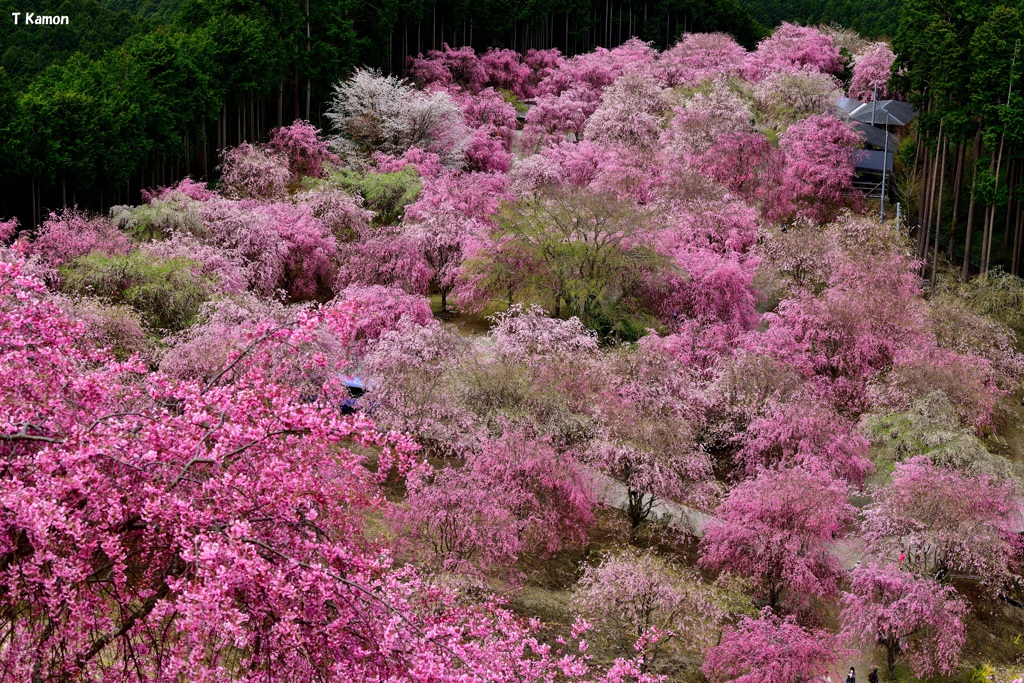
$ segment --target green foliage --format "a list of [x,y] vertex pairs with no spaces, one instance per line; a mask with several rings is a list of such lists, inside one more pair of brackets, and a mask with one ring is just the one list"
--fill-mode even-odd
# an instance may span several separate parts
[[499,215],[496,242],[502,244],[501,253],[482,255],[478,261],[469,260],[465,273],[470,278],[473,273],[490,271],[492,281],[479,285],[494,297],[506,296],[512,301],[539,303],[559,316],[576,316],[605,340],[634,341],[659,323],[644,306],[645,282],[659,281],[659,273],[667,277],[674,267],[667,259],[645,245],[648,216],[632,205],[605,194],[577,191],[553,191],[534,198],[504,205]]
[[380,225],[395,225],[401,220],[405,207],[417,200],[422,189],[422,182],[418,173],[412,166],[407,166],[400,171],[389,173],[364,173],[345,168],[332,175],[328,182],[362,198],[364,207],[374,212],[374,223]]
[[[0,0],[0,14],[4,22],[4,30],[0,31],[0,63],[20,87],[25,87],[34,77],[50,66],[63,63],[77,52],[93,59],[99,59],[110,50],[118,48],[129,36],[153,29],[153,22],[138,14],[95,0],[64,0],[41,3],[25,3],[18,0]],[[11,13],[16,11],[69,16],[69,24],[56,28],[45,27],[41,30],[23,27],[14,27]]]
[[892,37],[896,32],[904,0],[891,0],[887,2],[878,2],[874,0],[749,0],[743,5],[760,22],[768,26],[775,26],[784,21],[797,22],[804,25],[835,24],[852,29],[868,38]]
[[878,472],[888,475],[893,471],[895,464],[920,455],[928,456],[935,465],[962,470],[976,475],[980,474],[1004,477],[1011,477],[1010,463],[1003,457],[990,453],[974,434],[960,427],[954,408],[949,400],[942,392],[936,391],[915,403],[907,413],[866,414],[862,421],[862,428],[872,445],[871,452]]
[[954,282],[948,285],[950,294],[956,297],[977,314],[991,317],[1015,331],[1017,335],[1024,336],[1024,280],[997,270],[975,278],[967,283]]
[[529,109],[528,105],[521,101],[515,93],[508,89],[503,88],[498,90],[506,103],[512,104],[518,114],[526,114]]
[[129,254],[109,256],[96,252],[74,260],[59,269],[63,282],[61,289],[67,294],[96,297],[108,305],[127,305],[136,310],[149,330],[174,332],[187,328],[194,323],[202,304],[210,298],[215,289],[215,281],[198,274],[198,263],[184,259],[172,259],[162,260],[142,251],[135,251]]
[[143,242],[165,239],[175,232],[197,235],[204,235],[205,229],[198,211],[192,203],[158,199],[145,204],[132,207],[124,206],[112,207],[110,213],[118,228],[128,233],[137,241]]

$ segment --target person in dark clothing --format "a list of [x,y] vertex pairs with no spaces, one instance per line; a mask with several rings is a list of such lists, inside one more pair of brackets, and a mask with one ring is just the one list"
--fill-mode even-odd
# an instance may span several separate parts
[[846,678],[846,683],[856,683],[856,679],[854,667],[850,667],[848,674]]
[[878,669],[873,667],[869,674],[868,679],[868,683],[879,683]]

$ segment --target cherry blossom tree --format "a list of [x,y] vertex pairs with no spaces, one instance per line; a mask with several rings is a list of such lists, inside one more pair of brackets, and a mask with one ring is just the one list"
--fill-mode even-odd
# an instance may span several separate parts
[[769,125],[780,128],[793,124],[812,115],[822,115],[832,111],[841,92],[841,85],[835,77],[812,68],[804,67],[798,70],[773,72],[754,86],[754,95],[765,120]]
[[960,652],[966,640],[965,618],[969,610],[965,602],[959,598],[953,588],[941,585],[927,578],[919,578],[892,565],[880,567],[860,567],[854,570],[850,593],[844,593],[841,619],[844,637],[871,645],[880,645],[885,648],[889,678],[893,677],[896,664],[900,658],[905,658],[916,676],[920,678],[948,673],[956,667]]
[[630,74],[620,78],[605,91],[600,105],[587,120],[583,135],[589,140],[599,143],[613,142],[646,150],[653,148],[657,142],[662,126],[662,116],[667,107],[665,92],[652,78],[639,74]]
[[675,154],[687,160],[698,158],[705,153],[724,135],[751,131],[753,115],[747,104],[738,94],[724,84],[716,82],[707,93],[698,91],[673,109],[673,116],[662,136],[663,143]]
[[426,294],[434,273],[429,263],[425,260],[417,241],[395,229],[383,228],[369,231],[364,239],[342,245],[338,250],[339,268],[334,284],[335,291],[339,291],[352,284],[394,286],[414,294]]
[[320,131],[307,121],[297,120],[291,124],[272,131],[268,147],[275,152],[287,157],[292,182],[296,182],[304,177],[322,177],[325,172],[325,163],[338,163],[339,159],[329,150],[326,141],[319,136]]
[[488,80],[488,70],[477,56],[473,48],[469,46],[453,48],[444,42],[441,50],[428,51],[426,56],[409,57],[407,70],[412,78],[424,85],[434,83],[447,87],[458,86],[473,94],[480,92]]
[[806,401],[769,402],[762,415],[752,420],[741,436],[743,447],[736,456],[750,475],[760,467],[800,465],[806,467],[821,467],[857,486],[863,485],[865,476],[874,469],[868,457],[869,441],[857,432],[856,426],[827,405],[823,405],[812,397]]
[[0,242],[6,242],[16,235],[19,223],[17,218],[13,218],[5,221],[0,221]]
[[486,72],[488,83],[496,88],[512,92],[519,97],[529,97],[531,93],[529,84],[534,71],[528,62],[524,61],[524,56],[517,51],[505,48],[492,48],[480,57],[480,61]]
[[102,218],[72,209],[64,209],[58,212],[50,213],[39,228],[30,251],[38,256],[44,265],[55,270],[72,259],[95,251],[109,255],[124,255],[131,249],[131,243],[127,236],[120,232],[109,222]]
[[660,657],[679,658],[686,654],[699,653],[714,643],[726,614],[713,587],[703,583],[697,575],[649,552],[642,553],[628,549],[604,556],[599,564],[587,566],[574,589],[572,603],[575,611],[596,627],[596,632],[622,652],[636,651],[634,643],[643,642],[648,646],[639,651],[645,670],[656,670]]
[[362,374],[373,380],[367,388],[366,397],[373,402],[375,419],[390,429],[412,434],[427,451],[446,456],[455,456],[462,452],[473,442],[478,431],[475,416],[452,397],[458,395],[461,387],[455,365],[472,350],[468,341],[436,321],[423,326],[401,322],[396,329],[386,332],[370,347],[362,363]]
[[335,96],[326,115],[339,135],[332,141],[340,156],[350,163],[363,167],[374,151],[399,156],[413,147],[437,154],[446,166],[457,167],[462,164],[469,135],[459,107],[445,91],[421,92],[393,76],[385,77],[372,70],[359,69],[347,80],[334,87]]
[[861,137],[835,116],[822,114],[811,116],[789,127],[780,137],[780,145],[786,157],[785,180],[786,189],[795,204],[799,215],[818,222],[825,222],[835,215],[838,208],[853,202],[854,152],[861,144]]
[[239,146],[222,152],[220,169],[222,182],[226,194],[237,198],[260,199],[283,198],[287,193],[290,176],[288,159],[284,155],[255,146],[247,142],[242,142]]
[[541,359],[573,358],[577,360],[582,356],[594,355],[598,349],[597,336],[576,318],[561,320],[549,317],[543,309],[538,306],[526,307],[521,304],[514,304],[508,311],[492,316],[493,326],[489,333],[495,348],[502,358],[514,362],[536,362]]
[[1011,563],[1019,548],[1020,517],[1014,486],[983,475],[972,476],[934,465],[926,456],[919,456],[896,465],[891,484],[880,491],[875,502],[865,514],[864,537],[872,551],[890,559],[902,554],[908,569],[918,575],[926,575],[938,580],[948,580],[953,572],[978,575],[995,590],[1012,576]]
[[785,156],[780,149],[772,145],[765,135],[755,132],[722,133],[695,161],[696,168],[758,208],[764,217],[773,221],[780,220],[791,213],[790,198],[784,186]]
[[367,286],[351,285],[338,293],[334,301],[323,309],[324,325],[338,334],[345,342],[348,354],[353,359],[360,358],[370,344],[386,332],[397,328],[400,321],[409,324],[426,325],[434,319],[428,300],[424,297],[409,294],[399,289],[373,285]]
[[431,483],[413,484],[403,507],[393,509],[391,517],[397,529],[430,549],[439,567],[451,571],[510,569],[522,552],[530,552],[545,556],[566,546],[576,546],[586,541],[588,528],[593,524],[591,487],[582,470],[570,459],[560,455],[546,442],[517,431],[506,431],[499,438],[487,439],[465,455],[465,464],[460,468],[448,467],[435,474]]
[[891,96],[888,85],[891,76],[892,66],[895,60],[895,55],[888,44],[880,42],[874,44],[862,53],[855,55],[848,94],[850,98],[858,99],[864,102],[870,102],[875,95],[876,85],[878,99],[885,99]]
[[587,119],[598,108],[600,101],[600,92],[584,82],[575,82],[556,93],[545,93],[538,97],[536,105],[528,112],[523,133],[523,144],[528,149],[559,142],[570,137],[575,140],[582,138]]
[[712,483],[710,460],[696,442],[693,428],[688,419],[686,394],[665,385],[675,378],[666,376],[665,383],[659,381],[652,365],[660,360],[655,352],[647,356],[608,358],[610,366],[604,388],[596,395],[594,409],[602,428],[591,442],[589,458],[599,471],[616,481],[626,489],[626,512],[634,529],[648,519],[658,499],[686,501],[705,506],[716,492]]
[[791,70],[802,67],[809,67],[826,73],[839,74],[843,68],[843,61],[838,47],[834,44],[831,36],[812,27],[805,27],[783,22],[772,35],[759,43],[756,51],[750,54],[747,65],[747,70],[753,80],[758,81],[773,72]]
[[730,36],[724,33],[686,33],[674,46],[663,52],[657,58],[656,69],[661,79],[670,87],[686,86],[693,87],[708,79],[713,80],[741,75],[748,53]]
[[[416,447],[405,437],[380,433],[366,416],[340,417],[327,405],[300,400],[298,389],[275,381],[273,356],[304,346],[320,322],[316,314],[302,313],[288,325],[258,323],[251,344],[233,354],[223,371],[203,382],[171,380],[134,362],[118,363],[85,345],[84,326],[60,313],[39,280],[21,274],[21,261],[0,261],[0,453],[8,467],[0,486],[4,510],[0,540],[0,617],[4,624],[0,663],[9,678],[44,681],[105,679],[135,683],[162,678],[263,681],[290,675],[334,681],[402,680],[492,683],[520,679],[655,683],[632,663],[621,659],[606,668],[595,666],[579,647],[571,654],[539,642],[540,623],[524,624],[496,602],[479,603],[458,591],[427,583],[410,567],[396,567],[385,548],[367,541],[360,521],[384,506],[378,485],[386,476],[417,471]],[[572,632],[577,640],[589,629],[582,624]],[[376,454],[372,472],[364,453]]]
[[744,617],[736,627],[726,627],[719,644],[709,650],[703,668],[705,675],[715,683],[799,683],[824,677],[839,657],[845,654],[838,646],[835,637],[823,630],[807,629],[800,626],[792,616],[781,618],[774,614],[770,608],[765,608],[758,618]]
[[831,477],[826,471],[797,467],[792,469],[764,470],[755,478],[738,484],[719,507],[701,542],[701,566],[746,576],[766,594],[769,605],[774,608],[784,597],[787,603],[800,606],[812,596],[830,595],[837,591],[842,572],[840,564],[829,548],[832,541],[852,528],[855,511],[847,500],[847,488]]
[[335,238],[307,205],[276,201],[264,203],[247,200],[212,199],[198,204],[204,230],[203,241],[235,254],[249,265],[250,287],[267,296],[278,289],[286,290],[295,299],[309,299],[328,289],[334,277],[334,261],[337,249]]

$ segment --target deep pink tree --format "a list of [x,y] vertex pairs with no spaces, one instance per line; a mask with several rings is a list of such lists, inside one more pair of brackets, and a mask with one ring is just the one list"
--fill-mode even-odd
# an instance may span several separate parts
[[293,299],[309,299],[329,289],[334,276],[334,263],[338,247],[334,235],[313,213],[311,206],[280,201],[264,202],[245,200],[212,199],[199,203],[199,211],[204,227],[203,241],[235,254],[249,265],[250,286],[265,296],[279,289],[285,290]]
[[843,637],[872,646],[877,644],[885,648],[889,677],[893,677],[897,661],[904,658],[918,678],[950,673],[956,666],[967,635],[964,620],[969,610],[967,604],[958,597],[954,589],[926,578],[919,578],[892,565],[878,567],[860,567],[854,570],[850,590],[843,598],[844,607],[840,617]]
[[818,222],[825,222],[831,219],[842,206],[856,204],[852,182],[854,175],[855,151],[861,144],[861,137],[835,116],[823,114],[811,116],[789,127],[780,137],[779,144],[786,156],[785,188],[799,215]]
[[488,72],[471,46],[452,48],[445,42],[440,50],[429,50],[426,56],[408,57],[407,70],[411,77],[423,85],[435,83],[444,87],[457,86],[475,94],[483,88],[488,79]]
[[429,303],[425,297],[410,294],[400,289],[375,285],[350,285],[338,293],[333,301],[322,310],[325,328],[335,332],[345,345],[349,357],[355,360],[361,358],[370,344],[386,332],[397,328],[399,322],[426,325],[434,319]]
[[292,182],[296,182],[305,177],[323,177],[326,163],[339,163],[339,158],[329,150],[327,142],[319,136],[320,131],[307,121],[297,120],[291,124],[272,130],[268,147],[275,152],[287,158]]
[[719,135],[702,154],[695,159],[694,166],[761,210],[761,215],[770,220],[778,220],[790,213],[789,197],[784,184],[785,157],[783,152],[769,141],[763,133],[738,131]]
[[131,248],[131,242],[127,236],[116,229],[110,222],[99,216],[95,216],[73,209],[64,209],[55,213],[51,212],[40,226],[30,249],[31,253],[36,254],[45,266],[54,269],[79,256],[83,256],[95,251],[110,255],[117,254],[126,254]]
[[864,52],[855,56],[848,94],[850,98],[858,99],[864,102],[870,102],[874,96],[876,85],[878,99],[885,99],[891,96],[888,84],[891,76],[892,66],[895,60],[895,55],[888,44],[880,42],[874,44]]
[[782,302],[776,312],[765,316],[770,328],[755,341],[768,353],[785,361],[814,380],[820,396],[829,400],[839,408],[855,413],[867,410],[871,403],[866,382],[889,369],[904,349],[927,350],[932,344],[927,328],[925,305],[920,295],[920,281],[905,258],[893,256],[887,259],[873,259],[854,262],[844,259],[837,263],[831,274],[829,286],[819,297],[804,291]]
[[540,50],[532,49],[528,50],[524,59],[524,64],[529,68],[531,73],[524,87],[523,96],[528,97],[534,97],[537,93],[537,86],[565,64],[565,58],[557,48]]
[[511,164],[512,157],[510,153],[517,129],[516,113],[514,107],[492,88],[488,88],[475,95],[456,94],[456,100],[462,108],[466,125],[474,131],[466,149],[466,160],[470,171],[490,171],[507,172]]
[[398,528],[429,550],[437,566],[450,571],[510,570],[522,552],[547,555],[566,546],[576,546],[586,541],[588,528],[593,524],[591,486],[582,469],[567,456],[559,455],[547,441],[535,439],[520,431],[507,430],[499,438],[487,439],[465,455],[465,464],[458,468],[448,467],[435,474],[432,482],[413,485],[404,506],[393,508],[391,518]]
[[222,151],[220,169],[222,182],[227,195],[240,198],[259,199],[281,198],[287,194],[290,177],[289,162],[285,156],[243,141],[238,147]]
[[703,668],[705,675],[715,683],[802,683],[806,681],[822,679],[843,653],[835,637],[825,631],[801,627],[791,615],[783,619],[772,613],[771,608],[765,608],[758,618],[744,617],[736,627],[726,627],[719,644],[708,651]]
[[732,37],[724,33],[688,33],[683,35],[680,41],[659,55],[656,64],[656,71],[667,86],[672,87],[684,86],[693,87],[708,79],[713,80],[741,75],[748,54]]
[[933,465],[927,456],[919,456],[897,464],[891,484],[881,490],[865,515],[864,536],[871,551],[890,559],[902,555],[907,568],[916,574],[929,576],[937,580],[948,580],[953,573],[965,573],[981,577],[994,591],[1011,578],[1013,559],[1019,551],[1021,525],[1018,500],[1013,485],[985,476],[974,476]]
[[153,190],[141,189],[143,201],[164,200],[174,198],[185,198],[203,201],[220,196],[214,191],[209,189],[205,183],[195,181],[190,178],[185,178],[174,185]]
[[17,218],[13,218],[5,221],[0,221],[0,242],[6,242],[15,236],[19,223]]
[[[675,326],[687,320],[694,320],[704,325],[723,324],[731,326],[737,331],[751,330],[761,318],[756,309],[758,294],[753,285],[758,260],[749,253],[757,234],[757,214],[742,202],[734,201],[703,202],[690,200],[684,206],[672,206],[670,226],[658,233],[656,243],[660,252],[671,258],[682,276],[671,283],[670,291],[662,294],[651,305],[664,321]],[[657,283],[652,283],[652,290],[658,292]]]
[[809,67],[823,72],[837,74],[841,72],[844,66],[839,47],[835,45],[831,36],[811,27],[805,27],[783,22],[772,35],[759,43],[756,51],[750,54],[746,68],[747,72],[752,79],[756,81],[775,71],[791,70],[802,67]]
[[517,51],[505,48],[491,48],[484,55],[480,57],[480,61],[487,74],[487,80],[490,85],[499,89],[510,91],[519,97],[529,97],[529,84],[533,71],[530,65],[524,62],[523,55]]
[[856,425],[813,396],[806,401],[769,402],[762,415],[752,420],[740,437],[743,447],[735,456],[749,475],[761,467],[800,465],[806,467],[820,467],[856,486],[862,486],[866,475],[874,469],[868,457],[869,441],[858,433]]
[[765,595],[770,606],[775,607],[781,600],[800,607],[812,596],[832,595],[837,591],[843,572],[838,560],[830,551],[831,542],[852,528],[855,509],[848,503],[846,486],[833,478],[824,470],[796,467],[790,469],[764,470],[755,478],[738,484],[719,507],[701,542],[701,566],[733,573],[750,579]]

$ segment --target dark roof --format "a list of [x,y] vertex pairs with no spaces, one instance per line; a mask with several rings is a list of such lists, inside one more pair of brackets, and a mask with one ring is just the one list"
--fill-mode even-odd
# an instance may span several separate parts
[[862,104],[860,100],[844,97],[842,97],[837,100],[836,104],[837,106],[843,114],[848,115]]
[[863,103],[848,113],[851,119],[865,123],[871,124],[873,116],[875,126],[888,125],[903,126],[907,125],[916,118],[917,113],[909,103],[893,100],[880,100],[876,102]]
[[[865,144],[874,147],[885,149],[887,143],[889,151],[896,151],[898,144],[897,139],[892,134],[888,133],[882,128],[858,121],[854,121],[851,125],[852,128],[863,135]],[[888,143],[885,142],[888,137]]]
[[882,169],[883,157],[885,157],[887,170],[892,171],[894,153],[889,151],[888,155],[881,151],[865,150],[854,150],[854,162],[856,170],[864,170],[880,172]]

